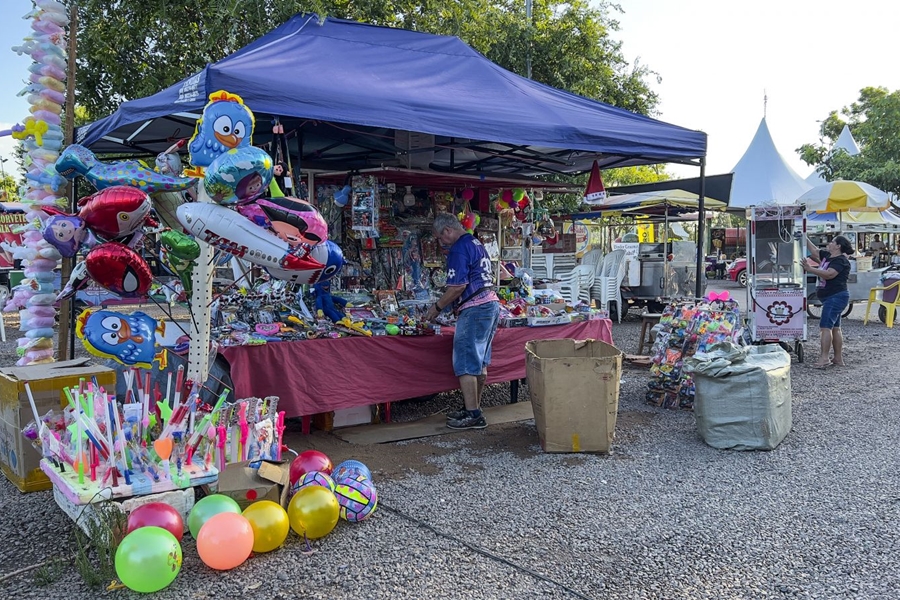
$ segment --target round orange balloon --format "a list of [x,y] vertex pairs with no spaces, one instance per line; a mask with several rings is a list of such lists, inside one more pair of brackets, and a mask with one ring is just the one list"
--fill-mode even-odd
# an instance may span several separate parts
[[313,485],[298,490],[291,500],[287,511],[291,528],[299,535],[312,539],[317,539],[323,537],[332,531],[338,522],[340,508],[334,493],[327,488],[317,485]]
[[263,553],[275,550],[283,544],[290,530],[290,526],[287,512],[278,503],[268,500],[264,500],[253,503],[244,510],[243,515],[250,523],[254,534],[253,552]]
[[253,530],[249,521],[243,515],[232,513],[220,513],[208,519],[203,525],[199,532],[196,542],[198,553],[205,564],[211,568],[218,570],[229,570],[241,565],[249,556],[253,550],[254,538]]

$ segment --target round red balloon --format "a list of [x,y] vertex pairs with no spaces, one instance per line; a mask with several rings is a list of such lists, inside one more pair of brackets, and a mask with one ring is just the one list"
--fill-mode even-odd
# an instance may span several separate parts
[[292,462],[290,468],[290,481],[292,486],[295,483],[304,475],[309,472],[316,471],[323,472],[329,476],[333,470],[333,465],[330,459],[324,453],[314,450],[308,450],[299,454]]
[[134,250],[123,244],[115,242],[107,242],[94,247],[86,256],[85,262],[88,273],[95,282],[112,292],[124,297],[138,297],[146,295],[150,288],[152,280],[152,273],[146,261]]
[[127,522],[127,534],[142,527],[153,526],[165,529],[174,535],[177,540],[182,541],[184,526],[181,514],[173,506],[160,502],[154,502],[136,508],[129,514]]

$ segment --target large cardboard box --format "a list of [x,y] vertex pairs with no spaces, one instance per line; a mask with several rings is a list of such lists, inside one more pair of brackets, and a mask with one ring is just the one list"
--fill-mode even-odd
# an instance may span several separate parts
[[37,491],[51,488],[51,483],[39,467],[41,456],[21,434],[21,430],[33,417],[23,383],[29,382],[40,417],[51,409],[59,409],[68,405],[63,388],[77,385],[82,377],[88,380],[95,375],[99,384],[109,390],[115,390],[116,375],[114,370],[103,366],[91,365],[89,359],[72,360],[24,367],[10,367],[0,368],[0,468],[6,477],[23,492]]
[[526,345],[526,373],[536,425],[542,448],[547,452],[585,452],[608,453],[613,439],[617,413],[623,353],[613,346],[598,340],[557,339],[528,341]]

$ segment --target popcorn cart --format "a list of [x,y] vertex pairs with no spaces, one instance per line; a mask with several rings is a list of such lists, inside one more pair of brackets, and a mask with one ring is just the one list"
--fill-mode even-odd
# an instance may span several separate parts
[[802,205],[749,206],[746,213],[748,224],[747,248],[748,266],[747,304],[748,330],[752,343],[778,343],[787,351],[796,353],[799,362],[803,362],[804,355],[802,342],[807,340],[806,302],[805,276],[799,261],[802,256],[802,237],[806,231],[806,207]]

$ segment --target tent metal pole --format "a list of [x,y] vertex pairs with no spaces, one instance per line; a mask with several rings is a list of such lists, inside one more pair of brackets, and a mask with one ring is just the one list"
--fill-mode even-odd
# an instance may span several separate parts
[[706,183],[705,179],[706,161],[705,156],[700,159],[700,174],[698,206],[699,213],[698,217],[697,240],[696,275],[696,287],[695,294],[698,299],[702,297],[703,287],[703,278],[705,278],[704,259],[705,253],[704,249],[705,245],[705,191]]

